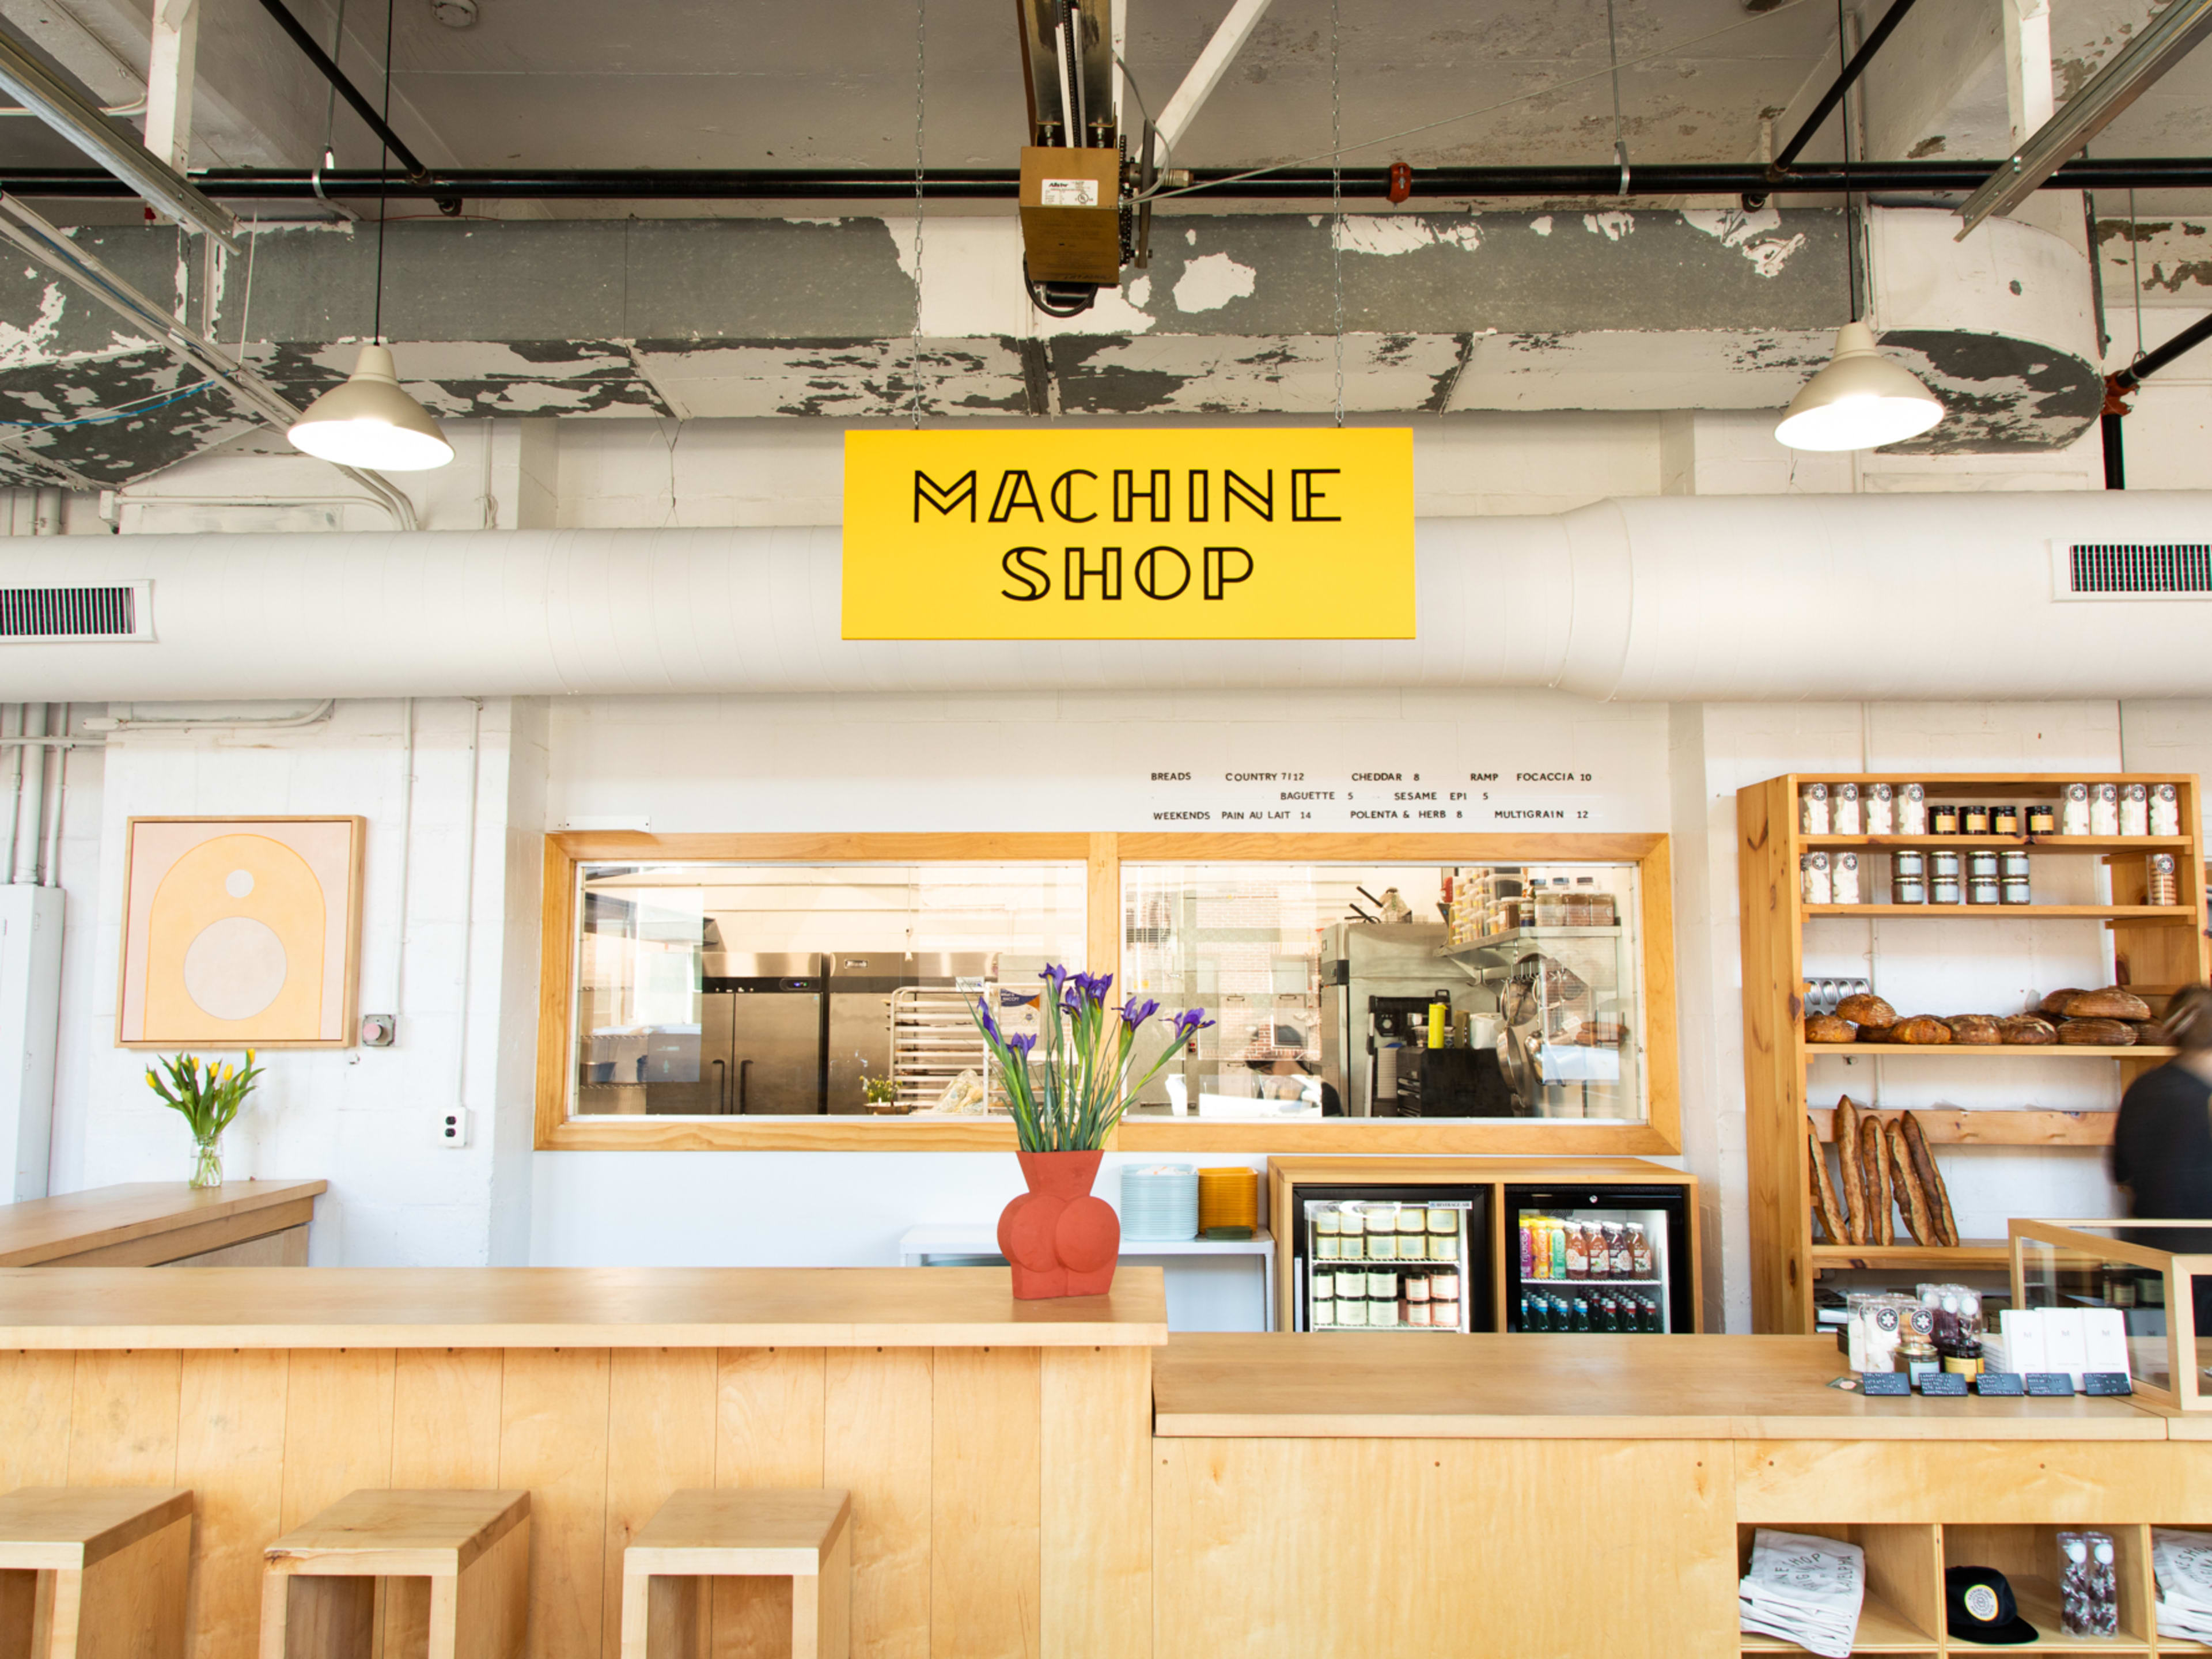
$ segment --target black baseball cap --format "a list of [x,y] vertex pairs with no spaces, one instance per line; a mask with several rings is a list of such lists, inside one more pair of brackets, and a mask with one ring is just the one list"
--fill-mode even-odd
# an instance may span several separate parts
[[1946,1569],[1947,1624],[1949,1635],[1954,1638],[1988,1644],[2018,1644],[2039,1640],[2039,1632],[2019,1614],[2014,1593],[2004,1575],[1992,1569],[1973,1566],[1955,1566]]

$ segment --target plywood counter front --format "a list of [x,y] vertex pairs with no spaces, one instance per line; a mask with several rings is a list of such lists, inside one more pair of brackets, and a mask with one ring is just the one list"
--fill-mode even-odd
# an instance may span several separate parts
[[[0,1273],[0,1485],[181,1485],[196,1492],[191,1648],[194,1659],[247,1659],[258,1638],[261,1548],[349,1491],[377,1487],[528,1488],[532,1495],[531,1652],[534,1659],[612,1659],[618,1650],[621,1549],[672,1492],[689,1487],[842,1486],[854,1497],[853,1653],[902,1658],[1143,1654],[1151,1645],[1150,1395],[1152,1348],[1166,1336],[1161,1271],[1123,1267],[1109,1297],[1017,1304],[1005,1268],[817,1271],[33,1269]],[[787,1651],[788,1584],[730,1581],[714,1596],[712,1652],[719,1657]]]
[[[1939,1595],[1942,1563],[1992,1563],[2019,1577],[2051,1554],[2057,1525],[2112,1528],[2141,1616],[2148,1524],[2212,1526],[2212,1444],[2172,1435],[2170,1414],[2122,1400],[1874,1400],[1826,1386],[1846,1369],[1832,1340],[1813,1337],[1518,1335],[1442,1337],[1177,1336],[1155,1358],[1155,1649],[1158,1659],[1251,1659],[1291,1652],[1650,1657],[1794,1650],[1737,1632],[1735,1585],[1758,1526],[1844,1536],[1867,1547],[1874,1586],[1858,1649],[1932,1656],[1989,1650],[1944,1641]],[[2148,1630],[2119,1649],[2150,1654]]]

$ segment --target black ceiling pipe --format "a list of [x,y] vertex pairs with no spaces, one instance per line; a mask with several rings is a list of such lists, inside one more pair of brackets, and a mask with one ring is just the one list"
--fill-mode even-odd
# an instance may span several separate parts
[[[820,169],[442,170],[434,179],[390,180],[383,187],[394,198],[756,201],[911,200],[916,187],[912,169]],[[1622,194],[1616,162],[1589,166],[1451,167],[1415,170],[1413,201],[1443,206],[1468,198],[1617,198]],[[1641,164],[1633,171],[1629,194],[1640,198],[1747,194],[1838,195],[1846,186],[1844,168],[1826,163],[1797,167],[1777,184],[1757,164]],[[2212,157],[2075,160],[2045,180],[2047,189],[2212,189]],[[1852,163],[1847,182],[1856,194],[1969,193],[1986,179],[1996,161],[1948,160]],[[1330,197],[1335,181],[1326,169],[1286,168],[1249,177],[1231,168],[1197,170],[1192,191],[1161,198],[1201,208],[1210,200],[1315,199]],[[194,184],[211,197],[233,200],[293,200],[316,194],[316,174],[304,170],[213,169],[191,174]],[[24,198],[105,198],[131,197],[131,189],[100,169],[0,170],[0,188]],[[1019,174],[1010,169],[939,170],[925,176],[925,193],[935,200],[1013,200]],[[1391,185],[1388,167],[1346,169],[1340,177],[1346,198],[1388,202]],[[374,198],[381,182],[373,171],[323,172],[321,192],[333,198]]]
[[2212,337],[2212,314],[2208,314],[2130,366],[2106,377],[2104,405],[2100,418],[2104,448],[2106,482],[2107,489],[2124,489],[2123,417],[2130,411],[2124,399],[2149,377]]
[[1768,167],[1771,177],[1784,173],[1836,107],[1866,67],[1912,7],[1915,0],[1893,0],[1893,3],[1822,97],[1802,126]]
[[419,185],[429,183],[428,169],[392,129],[378,110],[350,81],[336,63],[292,14],[283,0],[261,0],[264,9],[341,96],[404,167],[410,181]]

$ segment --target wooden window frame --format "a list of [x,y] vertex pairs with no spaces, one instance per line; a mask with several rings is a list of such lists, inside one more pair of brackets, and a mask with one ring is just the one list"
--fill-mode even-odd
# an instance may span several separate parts
[[1109,1145],[1113,1150],[1155,1152],[1544,1154],[1557,1157],[1679,1154],[1681,1148],[1669,839],[1661,834],[1210,834],[1110,832],[656,835],[629,832],[572,832],[545,836],[535,1145],[539,1151],[1013,1151],[1014,1128],[1006,1121],[912,1123],[876,1117],[763,1118],[756,1121],[568,1116],[576,876],[580,864],[596,861],[897,862],[1055,861],[1086,865],[1086,965],[1091,972],[1120,973],[1121,865],[1125,861],[1448,864],[1595,861],[1635,864],[1638,873],[1648,1120],[1641,1124],[1485,1119],[1252,1123],[1178,1119],[1126,1120]]

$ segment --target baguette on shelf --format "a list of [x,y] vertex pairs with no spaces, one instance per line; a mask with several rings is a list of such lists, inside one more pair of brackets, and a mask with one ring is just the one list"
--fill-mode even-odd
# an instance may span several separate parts
[[1810,1203],[1814,1217],[1831,1243],[1880,1247],[1895,1243],[1896,1218],[1901,1214],[1905,1231],[1915,1244],[1957,1249],[1960,1241],[1946,1187],[1921,1126],[1910,1110],[1899,1113],[1893,1123],[1844,1096],[1834,1109],[1833,1132],[1841,1178],[1840,1190],[1831,1179],[1817,1125],[1808,1113],[1806,1121],[1809,1160]]

